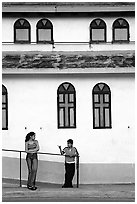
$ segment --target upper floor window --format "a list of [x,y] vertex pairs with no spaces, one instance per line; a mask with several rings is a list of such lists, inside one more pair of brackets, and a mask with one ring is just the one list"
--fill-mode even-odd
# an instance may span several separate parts
[[107,128],[111,128],[111,92],[109,86],[104,83],[99,83],[94,86],[92,94],[93,94],[93,127],[94,129]]
[[3,85],[2,86],[2,128],[3,130],[7,130],[8,128],[8,95],[6,87]]
[[53,41],[53,26],[51,22],[47,19],[43,19],[39,20],[36,27],[37,31],[37,43],[45,43],[43,42],[47,43],[45,42],[52,43]]
[[115,20],[113,24],[113,42],[128,42],[129,40],[129,26],[128,22],[124,19],[122,18],[118,18],[120,19]]
[[75,89],[73,85],[67,82],[61,84],[58,89],[57,92],[57,96],[58,114],[58,128],[76,128],[76,94]]
[[17,43],[30,43],[30,26],[29,22],[25,19],[19,19],[15,22],[14,27],[14,42]]
[[105,22],[101,19],[95,19],[91,22],[90,27],[90,41],[91,43],[106,42],[106,26]]

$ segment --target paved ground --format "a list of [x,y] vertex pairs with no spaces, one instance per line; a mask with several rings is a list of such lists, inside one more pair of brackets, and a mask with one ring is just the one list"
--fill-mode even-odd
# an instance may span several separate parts
[[35,191],[29,191],[24,184],[23,187],[19,187],[19,184],[15,182],[3,181],[2,196],[2,201],[5,202],[58,202],[114,202],[134,202],[135,200],[135,185],[131,184],[127,185],[128,184],[122,185],[109,185],[82,185],[78,188],[75,187],[71,189],[61,188],[61,185],[46,184],[38,183],[38,189]]

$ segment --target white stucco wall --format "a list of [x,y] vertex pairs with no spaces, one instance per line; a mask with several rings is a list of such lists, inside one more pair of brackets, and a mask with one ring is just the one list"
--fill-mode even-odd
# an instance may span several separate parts
[[[40,152],[46,152],[59,153],[57,145],[62,145],[62,147],[66,146],[67,139],[72,138],[74,141],[74,145],[79,150],[81,163],[134,163],[134,87],[134,76],[125,74],[124,76],[118,74],[98,75],[99,74],[89,75],[66,75],[62,76],[44,75],[31,75],[29,76],[25,75],[11,76],[3,75],[3,84],[7,87],[8,93],[8,105],[9,125],[9,129],[2,132],[2,148],[11,149],[24,150],[24,143],[25,135],[30,131],[36,131],[36,136],[40,144]],[[112,129],[93,129],[92,108],[92,89],[95,84],[100,82],[104,82],[110,86],[112,96]],[[71,83],[75,86],[76,92],[76,119],[77,129],[57,129],[57,89],[59,85],[66,81]],[[40,159],[45,159],[41,155]],[[8,155],[13,156],[10,152]]]
[[[53,38],[55,42],[86,42],[88,43],[90,39],[90,35],[89,28],[90,24],[96,17],[95,18],[91,17],[53,17],[55,16],[48,18],[45,14],[42,18],[47,18],[53,23]],[[120,47],[116,44],[111,44],[112,40],[112,25],[115,20],[121,16],[112,17],[108,16],[110,17],[98,17],[102,19],[106,22],[107,30],[107,40],[108,44],[104,43],[99,45],[95,44],[90,47],[89,46],[88,44],[79,45],[73,44],[75,45],[69,45],[55,44],[55,48],[51,47],[50,45],[50,50],[56,50],[54,51],[63,50],[90,50],[92,51],[100,49],[101,50],[109,50],[113,49],[115,50],[130,49],[128,50],[134,49],[135,33],[135,21],[134,17],[124,16],[122,17],[124,18],[128,21],[130,28],[130,39],[131,43],[127,44],[121,44]],[[15,21],[19,18],[22,18],[22,16],[18,16],[20,17],[12,17],[8,18],[4,17],[2,21],[2,42],[8,42],[13,43],[14,41],[14,25]],[[27,20],[30,22],[31,28],[31,42],[35,43],[36,41],[36,26],[37,22],[41,19],[40,17],[26,17],[26,21]],[[49,46],[43,45],[45,46],[40,46],[36,44],[36,45],[32,46],[28,45],[21,45],[24,51],[25,50],[47,50],[48,52]],[[20,45],[11,45],[7,44],[3,44],[3,50],[17,50],[21,49]]]

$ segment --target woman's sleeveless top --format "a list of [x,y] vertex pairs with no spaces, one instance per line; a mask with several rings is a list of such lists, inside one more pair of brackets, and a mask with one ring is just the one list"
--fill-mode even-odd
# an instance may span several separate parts
[[28,149],[30,150],[31,149],[32,150],[36,148],[37,146],[36,142],[35,140],[32,144],[28,143]]

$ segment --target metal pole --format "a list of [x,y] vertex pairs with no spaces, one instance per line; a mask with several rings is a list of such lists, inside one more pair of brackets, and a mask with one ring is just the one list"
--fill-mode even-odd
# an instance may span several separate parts
[[21,150],[20,153],[20,187],[22,187],[21,180]]
[[79,156],[77,156],[77,188],[79,188]]

